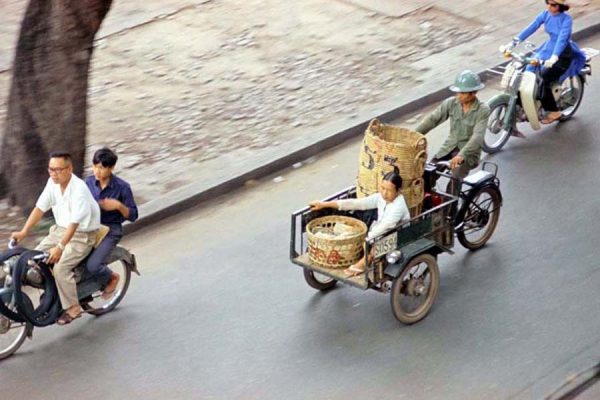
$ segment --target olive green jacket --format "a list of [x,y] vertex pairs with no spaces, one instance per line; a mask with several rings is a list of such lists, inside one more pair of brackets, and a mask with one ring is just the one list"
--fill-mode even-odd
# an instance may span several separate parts
[[463,157],[470,168],[475,168],[478,164],[480,159],[484,137],[487,125],[487,121],[490,114],[490,110],[487,104],[481,102],[477,99],[466,114],[463,113],[462,106],[454,96],[445,100],[432,112],[424,118],[415,130],[423,134],[427,134],[432,129],[444,122],[449,118],[451,123],[449,136],[435,155],[436,158],[441,158],[447,155],[456,148],[460,149],[458,154]]

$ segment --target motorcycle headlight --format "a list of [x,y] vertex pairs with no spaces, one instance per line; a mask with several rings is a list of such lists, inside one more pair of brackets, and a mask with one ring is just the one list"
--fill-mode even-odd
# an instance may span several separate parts
[[386,255],[386,259],[389,265],[390,264],[395,264],[402,259],[403,255],[401,251],[399,250],[394,250]]

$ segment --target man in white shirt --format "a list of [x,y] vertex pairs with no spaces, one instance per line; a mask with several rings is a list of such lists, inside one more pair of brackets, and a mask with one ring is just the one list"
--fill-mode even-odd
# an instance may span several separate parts
[[56,322],[60,325],[64,325],[81,316],[82,310],[79,303],[73,270],[92,250],[100,224],[100,210],[98,205],[83,180],[74,175],[71,157],[68,153],[57,152],[50,155],[48,170],[50,177],[44,189],[21,231],[12,233],[11,237],[18,241],[22,241],[48,210],[52,209],[55,221],[55,225],[51,227],[48,236],[43,239],[36,249],[46,251],[50,254],[47,263],[54,264],[53,271],[62,307],[65,311]]

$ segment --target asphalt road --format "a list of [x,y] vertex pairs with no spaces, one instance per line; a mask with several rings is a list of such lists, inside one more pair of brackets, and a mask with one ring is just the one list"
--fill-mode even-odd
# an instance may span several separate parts
[[[573,120],[532,133],[526,130],[527,140],[511,139],[503,152],[489,158],[500,165],[499,174],[505,201],[496,233],[486,248],[472,254],[457,246],[457,254],[440,256],[441,289],[429,317],[414,326],[403,326],[393,318],[388,295],[341,286],[323,295],[306,286],[300,269],[288,261],[290,212],[352,183],[357,170],[358,142],[346,144],[301,167],[282,172],[283,182],[265,180],[127,238],[124,244],[137,254],[143,277],[135,277],[127,297],[116,311],[101,318],[85,317],[66,327],[55,326],[34,331],[34,341],[28,341],[14,357],[0,363],[0,386],[5,399],[305,399],[309,398],[442,399],[540,399],[573,372],[583,369],[600,360],[600,276],[598,236],[600,137],[597,120],[600,80],[593,75],[581,108]],[[600,72],[600,57],[593,64]]]

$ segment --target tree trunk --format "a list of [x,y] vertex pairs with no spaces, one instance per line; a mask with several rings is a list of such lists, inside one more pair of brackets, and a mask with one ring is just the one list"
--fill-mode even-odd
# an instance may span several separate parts
[[51,151],[63,150],[72,153],[76,175],[83,173],[86,141],[88,73],[93,49],[93,39],[110,7],[113,0],[30,0],[22,23],[15,56],[11,86],[9,96],[5,133],[0,148],[0,192],[8,196],[11,203],[21,206],[25,210],[30,210],[48,179],[47,169],[48,155]]

